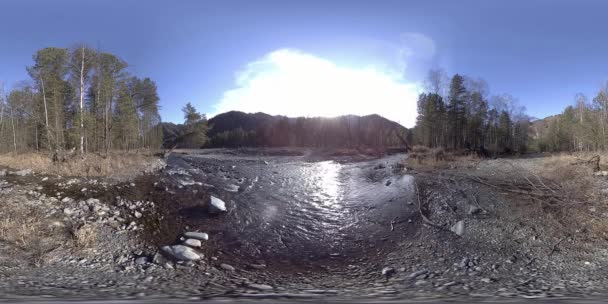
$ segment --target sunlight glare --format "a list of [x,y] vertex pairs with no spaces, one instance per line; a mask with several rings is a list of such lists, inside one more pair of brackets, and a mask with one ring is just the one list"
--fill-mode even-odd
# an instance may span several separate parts
[[420,91],[420,85],[413,83],[406,83],[399,72],[380,70],[373,66],[361,68],[352,68],[340,67],[328,60],[295,50],[283,49],[271,53],[260,60],[248,64],[246,68],[238,73],[236,79],[236,88],[225,92],[221,100],[216,106],[216,114],[232,110],[247,112],[263,112],[274,115],[284,115],[292,117],[302,116],[311,117],[318,116],[329,117],[349,114],[360,115],[378,114],[409,127],[415,124],[417,97]]

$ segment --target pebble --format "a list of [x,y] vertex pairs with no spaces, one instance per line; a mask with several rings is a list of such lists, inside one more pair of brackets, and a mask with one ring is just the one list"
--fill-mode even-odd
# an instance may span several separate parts
[[258,290],[261,291],[268,291],[273,289],[273,287],[269,285],[261,284],[248,284],[247,286],[252,289]]
[[203,232],[186,232],[185,234],[184,232],[184,237],[191,239],[199,240],[203,241],[207,241],[209,238],[208,234]]
[[220,267],[223,269],[227,271],[234,272],[235,270],[236,269],[232,266],[231,265],[222,263],[221,265],[220,263]]
[[382,275],[386,277],[390,277],[391,276],[395,273],[395,269],[391,267],[386,267],[382,269]]
[[184,245],[185,245],[196,248],[198,248],[202,247],[202,244],[200,240],[196,239],[187,238],[184,242],[183,241]]

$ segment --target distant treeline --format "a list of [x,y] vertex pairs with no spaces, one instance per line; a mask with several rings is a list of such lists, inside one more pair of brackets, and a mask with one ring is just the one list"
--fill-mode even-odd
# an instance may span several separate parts
[[38,50],[33,56],[33,64],[27,68],[30,79],[23,82],[5,94],[0,91],[0,152],[49,151],[57,151],[73,149],[82,153],[100,151],[105,152],[115,149],[127,150],[141,148],[159,148],[162,143],[162,137],[156,84],[149,78],[141,79],[127,72],[128,63],[112,54],[96,50],[83,45],[79,45],[68,49],[51,47]]
[[574,105],[566,107],[564,111],[559,115],[546,118],[533,123],[532,134],[535,149],[542,152],[547,151],[551,152],[562,151],[603,151],[608,150],[608,81],[604,86],[599,89],[595,97],[590,101],[584,94],[580,93],[575,95]]
[[515,99],[509,95],[500,95],[488,97],[488,86],[484,81],[467,78],[457,74],[449,80],[442,70],[432,70],[427,80],[427,92],[420,95],[418,101],[418,111],[417,124],[413,131],[415,144],[423,145],[434,148],[439,147],[450,150],[461,150],[476,151],[483,154],[526,153],[528,146],[528,132],[530,120],[523,112],[523,108],[517,106]]

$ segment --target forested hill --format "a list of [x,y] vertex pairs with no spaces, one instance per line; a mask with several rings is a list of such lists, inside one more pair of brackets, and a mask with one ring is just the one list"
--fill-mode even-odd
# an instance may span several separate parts
[[[293,118],[282,116],[274,116],[263,113],[247,113],[232,111],[215,116],[208,121],[209,129],[206,147],[284,147],[288,146],[311,147],[352,148],[381,148],[403,146],[403,142],[399,137],[406,139],[408,135],[408,130],[399,124],[377,115],[359,116],[350,115],[331,118],[307,118],[303,117]],[[165,136],[173,133],[168,131],[179,129],[180,125],[165,125]],[[165,142],[172,142],[170,138],[166,138]]]

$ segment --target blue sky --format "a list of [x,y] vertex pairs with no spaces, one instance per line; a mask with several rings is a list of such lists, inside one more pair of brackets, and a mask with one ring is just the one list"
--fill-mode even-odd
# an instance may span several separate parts
[[[139,76],[152,78],[158,85],[164,121],[182,121],[180,108],[189,100],[202,111],[211,114],[236,107],[247,111],[273,109],[280,111],[306,111],[305,115],[315,115],[309,109],[320,104],[303,105],[285,104],[255,104],[261,97],[285,100],[289,95],[247,95],[251,86],[260,74],[259,67],[267,69],[276,67],[273,54],[290,54],[292,62],[308,58],[323,71],[338,71],[334,75],[348,75],[368,69],[391,75],[400,73],[393,80],[411,87],[379,84],[379,88],[404,92],[419,85],[429,68],[442,67],[449,73],[458,73],[486,79],[493,94],[508,93],[518,98],[532,116],[542,117],[560,112],[580,91],[592,99],[601,84],[608,80],[608,26],[606,20],[608,1],[595,0],[447,1],[368,0],[246,1],[144,1],[124,0],[54,1],[2,0],[0,4],[0,79],[8,90],[27,75],[25,69],[37,49],[48,46],[66,47],[82,42],[120,56],[130,64],[129,70]],[[412,107],[388,109],[392,104],[373,101],[379,113],[412,111]],[[350,112],[348,101],[333,105],[335,111]],[[368,78],[356,76],[352,87]],[[369,111],[369,107],[358,107],[354,111]],[[292,77],[300,70],[289,70]],[[340,87],[348,87],[350,83],[339,83]],[[367,91],[357,95],[367,96]]]

